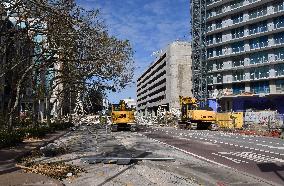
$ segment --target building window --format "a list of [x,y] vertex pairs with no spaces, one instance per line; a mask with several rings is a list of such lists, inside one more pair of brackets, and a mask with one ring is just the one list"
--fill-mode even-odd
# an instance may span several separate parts
[[218,43],[222,42],[222,33],[217,34],[215,35],[216,41],[216,43]]
[[212,31],[213,30],[213,26],[212,23],[207,23],[207,32]]
[[284,76],[284,64],[278,64],[276,65],[275,66],[276,76],[279,77],[280,76]]
[[282,32],[280,33],[274,34],[274,40],[275,44],[283,44],[284,42],[284,32]]
[[261,82],[252,82],[250,87],[253,93],[257,94],[262,93],[268,93],[270,92],[269,83],[268,81],[265,81]]
[[268,62],[268,53],[266,52],[259,52],[261,53],[257,53],[251,54],[249,58],[250,58],[250,64],[253,64],[264,63]]
[[275,81],[276,87],[276,92],[279,93],[283,93],[284,91],[284,79],[279,79],[281,80],[277,80]]
[[249,4],[251,4],[258,1],[260,0],[249,0]]
[[244,36],[244,27],[239,27],[241,28],[234,29],[231,31],[232,37],[232,39],[239,38],[240,38]]
[[239,84],[233,84],[232,89],[233,87],[233,93],[234,95],[238,95],[244,92],[245,92],[245,84],[243,83]]
[[249,26],[249,33],[250,35],[259,33],[266,32],[267,30],[267,22],[265,21],[262,22],[250,25]]
[[208,58],[213,57],[213,49],[207,49],[207,56]]
[[275,18],[273,22],[274,22],[274,27],[275,29],[282,28],[284,27],[284,16],[280,16],[280,17]]
[[231,3],[231,9],[233,9],[243,6],[244,0],[236,0],[232,2]]
[[284,2],[282,1],[278,2],[274,5],[274,12],[279,12],[284,10]]
[[222,74],[217,74],[217,83],[223,83],[223,78]]
[[207,78],[207,83],[209,84],[213,84],[213,75],[209,75]]
[[243,52],[244,50],[244,42],[242,41],[240,42],[234,43],[231,45],[232,49],[232,52],[235,53]]
[[223,69],[223,61],[217,61],[215,62],[216,66],[216,69],[219,70]]
[[235,15],[231,17],[231,18],[233,22],[233,24],[235,24],[239,23],[243,21],[243,14],[241,13],[242,14]]
[[219,0],[206,0],[207,5],[213,4],[215,2]]
[[252,39],[249,41],[250,49],[253,49],[260,48],[268,46],[268,38],[267,36],[263,36],[261,37],[257,37],[259,38]]
[[217,20],[216,22],[215,20],[216,28],[217,29],[222,28],[222,20]]
[[222,13],[223,11],[222,12],[222,7],[220,6],[221,7],[216,7],[215,9],[216,15],[218,15]]
[[233,67],[245,66],[244,65],[244,58],[242,57],[238,58],[233,58],[232,63]]
[[216,56],[221,56],[222,54],[222,47],[217,47],[216,50]]
[[209,18],[213,16],[213,11],[211,10],[207,12],[207,18]]
[[258,17],[263,16],[267,14],[267,6],[259,8],[249,11],[249,19],[253,19]]
[[213,65],[214,63],[210,61],[208,62],[207,63],[207,69],[208,71],[212,71],[213,69]]
[[250,79],[253,80],[268,78],[269,76],[269,66],[266,66],[262,67],[258,67],[250,70]]
[[207,45],[213,44],[213,35],[209,35],[211,36],[207,36],[206,41],[207,39]]
[[284,48],[280,48],[276,50],[275,49],[274,56],[275,54],[275,59],[276,61],[283,60],[284,60]]
[[239,71],[234,71],[233,74],[233,81],[240,81],[244,80],[244,71],[242,70],[237,70]]

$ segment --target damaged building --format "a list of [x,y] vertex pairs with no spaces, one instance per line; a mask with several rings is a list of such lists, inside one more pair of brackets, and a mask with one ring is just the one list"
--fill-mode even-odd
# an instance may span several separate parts
[[162,51],[157,55],[156,59],[137,80],[137,111],[144,115],[156,115],[159,107],[163,107],[167,110],[176,109],[180,109],[179,100],[179,96],[192,96],[192,84],[191,80],[192,76],[191,69],[191,45],[189,42],[185,42],[177,41],[169,45],[166,49]]

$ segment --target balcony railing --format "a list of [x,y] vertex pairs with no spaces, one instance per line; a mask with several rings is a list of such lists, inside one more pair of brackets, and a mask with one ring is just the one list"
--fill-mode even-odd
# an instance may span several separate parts
[[278,87],[280,86],[276,87],[276,93],[284,93],[284,86]]

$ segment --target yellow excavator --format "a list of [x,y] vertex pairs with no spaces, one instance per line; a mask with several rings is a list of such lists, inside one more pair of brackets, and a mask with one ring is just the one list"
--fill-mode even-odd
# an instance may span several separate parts
[[119,104],[113,104],[112,107],[111,119],[112,119],[111,127],[111,131],[115,132],[119,130],[117,129],[129,129],[133,132],[135,132],[137,129],[137,125],[135,120],[134,113],[135,111],[131,108],[128,107],[124,100],[121,100]]
[[214,125],[216,121],[216,113],[213,111],[203,109],[199,109],[198,104],[196,99],[191,97],[186,97],[180,96],[179,98],[181,110],[181,117],[178,123],[180,128],[187,129],[208,129]]

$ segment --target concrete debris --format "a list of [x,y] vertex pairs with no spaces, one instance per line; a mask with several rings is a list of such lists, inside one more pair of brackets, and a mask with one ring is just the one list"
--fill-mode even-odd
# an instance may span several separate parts
[[62,143],[49,143],[49,144],[45,146],[40,148],[40,151],[45,155],[43,156],[49,157],[53,157],[58,155],[63,154],[67,152],[67,147]]

